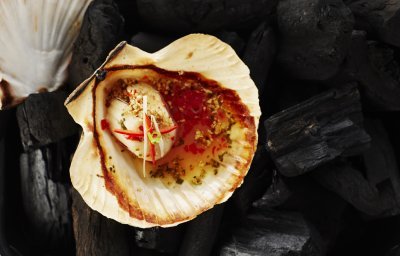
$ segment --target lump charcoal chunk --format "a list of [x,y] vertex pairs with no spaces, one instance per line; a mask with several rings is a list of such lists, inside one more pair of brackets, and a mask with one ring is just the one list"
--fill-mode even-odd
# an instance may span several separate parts
[[390,216],[399,214],[399,206],[395,199],[392,191],[384,187],[384,188],[380,190],[363,177],[362,173],[348,165],[338,163],[340,164],[330,164],[322,167],[312,172],[312,176],[322,185],[329,190],[333,191],[360,211],[370,216],[378,217],[381,216]]
[[105,60],[108,54],[119,42],[123,31],[124,21],[123,17],[120,14],[117,6],[113,0],[94,0],[89,6],[84,17],[80,33],[74,45],[73,53],[71,63],[69,67],[69,83],[73,89],[90,76]]
[[367,96],[380,108],[386,110],[400,110],[400,104],[399,100],[400,94],[400,66],[394,55],[394,49],[387,45],[372,41],[368,41],[367,45],[368,49],[368,58],[371,64],[372,69],[379,75],[379,83],[372,83],[374,84],[365,83]]
[[130,256],[130,247],[127,226],[122,225],[111,219],[106,218],[99,213],[90,209],[88,205],[83,200],[80,194],[74,189],[71,190],[72,198],[72,210],[73,224],[76,247],[76,256],[85,256],[89,255],[104,256],[112,255],[125,256]]
[[278,53],[278,63],[293,76],[300,79],[313,80],[324,80],[329,78],[336,74],[346,55],[351,39],[351,33],[354,23],[353,16],[349,8],[343,4],[342,0],[284,0],[279,2],[277,10],[278,27],[281,40],[281,44]]
[[263,210],[250,214],[247,218],[245,224],[235,230],[230,240],[221,247],[220,256],[232,256],[236,255],[245,256],[267,255],[272,256],[299,256],[306,255],[311,256],[322,255],[315,242],[320,240],[318,236],[300,214],[293,212],[281,212],[269,210]]
[[168,0],[163,1],[153,0],[137,0],[138,11],[141,19],[145,24],[163,31],[184,32],[210,32],[225,29],[239,29],[248,28],[266,19],[273,11],[278,1],[276,0],[250,0],[246,1],[238,0],[227,1],[217,0],[207,0],[203,1],[193,0],[180,0],[176,1]]
[[178,251],[183,237],[184,229],[185,225],[181,225],[183,224],[177,226],[168,228],[164,228],[156,227],[144,229],[136,228],[133,229],[133,234],[135,243],[138,247],[148,249],[155,250],[162,253],[167,253],[171,254],[176,255]]
[[379,110],[386,110],[393,111],[400,110],[400,66],[394,57],[394,51],[387,45],[381,44],[371,41],[366,41],[366,32],[357,30],[352,32],[352,42],[345,62],[340,72],[334,77],[332,82],[336,84],[351,81],[356,81],[360,84],[361,92],[365,95],[364,100],[368,103],[368,107]]
[[212,249],[216,239],[223,213],[224,209],[224,205],[217,205],[213,208],[203,213],[188,223],[179,253],[180,256],[184,256],[188,255],[193,256],[197,256],[210,255]]
[[303,174],[311,170],[340,156],[348,156],[360,153],[368,147],[370,140],[369,136],[362,127],[362,120],[361,105],[359,99],[359,93],[356,87],[350,85],[346,85],[341,88],[330,90],[280,112],[267,119],[264,124],[267,132],[267,149],[270,153],[278,169],[283,175],[291,177]]
[[245,64],[249,67],[250,71],[250,75],[255,83],[259,90],[259,94],[262,95],[263,92],[266,85],[268,74],[275,57],[276,49],[276,40],[275,35],[273,29],[264,22],[257,27],[252,33],[248,41],[244,52],[242,58]]
[[346,2],[354,15],[356,23],[356,28],[368,31],[368,33],[378,36],[381,41],[395,46],[400,47],[400,35],[399,31],[400,23],[400,1],[396,0],[347,0]]
[[[130,43],[135,46],[147,52],[153,53],[161,49],[169,44],[175,40],[179,38],[179,36],[170,34],[168,35],[160,34],[145,32],[137,32],[131,39]],[[222,31],[214,34],[221,40],[232,46],[239,55],[245,45],[243,41],[236,32]]]
[[386,255],[385,253],[385,256],[396,256],[400,255],[400,244],[399,244],[395,246],[388,251]]
[[398,164],[396,158],[396,154],[386,131],[381,121],[377,119],[367,119],[365,123],[367,132],[371,135],[372,140],[370,149],[363,154],[364,163],[366,170],[366,177],[371,184],[377,187],[381,194],[390,197],[389,201],[394,202],[390,205],[394,208],[386,212],[386,215],[395,214],[400,211],[400,176]]
[[239,36],[237,32],[229,31],[221,31],[214,34],[215,36],[224,42],[230,45],[235,51],[238,56],[241,56],[243,50],[245,46],[245,43],[243,39]]
[[140,24],[136,1],[128,0],[114,0],[114,2],[118,5],[120,13],[124,19],[124,31],[125,29],[124,37],[127,35],[131,35],[135,33],[139,30],[140,30],[143,24]]
[[266,209],[270,208],[277,207],[284,204],[291,196],[292,192],[288,186],[286,185],[285,181],[276,174],[273,177],[272,183],[268,189],[263,196],[252,204],[254,208]]
[[46,147],[21,154],[20,161],[21,189],[22,201],[27,217],[28,228],[34,243],[45,248],[67,248],[71,247],[73,243],[72,232],[72,224],[69,205],[70,200],[67,183],[57,181],[57,177],[53,177],[57,171],[53,170],[57,165],[54,152],[49,147]]
[[396,200],[400,205],[400,175],[396,156],[387,133],[381,121],[377,119],[365,119],[365,127],[367,131],[371,136],[371,146],[363,155],[364,163],[366,170],[366,176],[370,183],[376,186],[388,180],[396,196]]
[[76,133],[78,128],[64,106],[64,102],[67,96],[66,92],[60,91],[35,94],[31,94],[22,104],[17,107],[17,118],[20,131],[21,140],[25,150],[31,148],[35,148],[59,141]]
[[143,32],[138,32],[138,33],[134,35],[131,39],[131,44],[147,52],[153,53],[161,49],[169,44],[178,38],[177,36],[166,35],[162,35],[153,33]]
[[6,155],[5,157],[5,140],[2,136],[0,139],[0,226],[2,227],[0,230],[0,253],[6,254],[8,255],[12,255],[9,246],[9,244],[6,239],[5,229],[6,225],[6,198],[5,179],[6,173],[4,172],[8,169],[5,168]]
[[0,139],[3,138],[3,137],[6,133],[7,128],[9,123],[10,115],[13,114],[12,110],[7,109],[5,110],[1,110],[0,113]]

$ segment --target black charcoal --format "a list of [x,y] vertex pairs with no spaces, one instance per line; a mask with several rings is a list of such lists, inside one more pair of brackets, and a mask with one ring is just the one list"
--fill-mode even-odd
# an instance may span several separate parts
[[266,209],[280,206],[284,204],[292,195],[292,192],[283,179],[283,177],[279,177],[279,176],[276,170],[274,177],[273,175],[272,183],[268,189],[262,197],[253,203],[254,208]]
[[132,45],[137,47],[144,51],[152,53],[157,51],[161,49],[169,44],[178,38],[177,36],[165,35],[158,34],[143,32],[139,32],[132,37],[130,42]]
[[257,87],[260,95],[262,94],[266,85],[268,74],[271,66],[274,60],[276,51],[276,40],[274,32],[272,28],[268,24],[264,22],[257,27],[252,33],[248,41],[244,52],[242,58],[245,64],[249,67],[250,71],[250,75]]
[[370,216],[388,216],[400,214],[398,204],[394,198],[392,191],[385,188],[381,191],[364,177],[361,172],[344,163],[336,163],[334,164],[329,164],[319,168],[312,172],[312,176],[321,184],[328,189],[336,193],[360,211]]
[[135,243],[138,247],[143,248],[154,250],[163,253],[167,253],[175,255],[178,253],[179,247],[183,238],[184,230],[185,225],[180,225],[175,227],[165,228],[156,227],[144,229],[136,228],[133,229],[133,234]]
[[120,12],[124,19],[124,23],[125,36],[127,35],[131,35],[135,33],[141,29],[143,29],[143,24],[140,23],[139,15],[138,14],[136,1],[128,0],[114,0],[118,6]]
[[315,80],[324,80],[331,77],[336,74],[346,55],[350,44],[352,30],[354,21],[353,16],[349,8],[345,6],[341,0],[284,0],[279,2],[277,10],[278,23],[281,42],[278,52],[278,61],[283,69],[286,70],[293,76],[300,79]]
[[228,44],[233,48],[238,56],[241,56],[241,54],[245,46],[245,43],[243,39],[239,36],[237,32],[229,31],[221,31],[214,34],[216,37]]
[[304,219],[301,214],[293,212],[286,212],[267,210],[263,210],[250,214],[247,218],[243,226],[235,230],[230,240],[221,248],[220,255],[225,256],[235,255],[246,256],[266,255],[273,256],[297,256],[308,255],[306,256],[322,255],[315,243],[319,240],[318,235],[308,223]]
[[387,45],[377,43],[372,41],[367,42],[365,31],[353,31],[351,46],[344,65],[339,73],[333,79],[332,84],[336,84],[351,81],[356,81],[360,84],[361,92],[365,95],[364,99],[368,104],[369,108],[381,110],[400,110],[400,81],[400,64],[395,60],[393,50]]
[[85,256],[89,255],[104,256],[112,255],[125,256],[129,256],[131,248],[127,227],[111,219],[106,218],[99,213],[90,209],[88,205],[83,200],[80,194],[74,189],[71,191],[73,204],[72,209],[74,232],[76,247],[76,256]]
[[55,92],[49,92],[37,94],[31,94],[17,109],[17,118],[22,142],[24,149],[35,148],[53,143],[72,135],[78,131],[78,127],[64,106],[64,102],[67,96],[66,92],[60,91]]
[[379,83],[370,84],[365,82],[367,96],[384,110],[400,110],[400,104],[398,100],[400,96],[400,65],[398,61],[395,57],[395,51],[390,46],[373,41],[368,41],[367,45],[368,49],[367,55],[373,70],[379,77]]
[[398,245],[397,245],[391,248],[387,253],[387,254],[384,255],[387,256],[396,256],[400,255],[400,244]]
[[290,191],[290,195],[283,204],[276,207],[278,209],[282,209],[299,212],[313,225],[322,236],[323,240],[320,244],[321,245],[320,249],[326,250],[335,244],[336,239],[346,224],[344,222],[344,217],[350,207],[348,203],[339,196],[323,187],[309,175],[302,175],[291,178],[283,178],[285,185]]
[[73,89],[90,76],[105,60],[108,54],[119,42],[123,33],[124,19],[120,14],[117,6],[113,0],[94,0],[87,9],[82,25],[80,33],[74,45],[73,53],[71,63],[69,67],[69,83]]
[[188,255],[193,256],[205,256],[210,255],[212,249],[216,239],[223,213],[224,209],[224,205],[218,205],[213,208],[203,213],[188,223],[179,253],[180,256],[184,256]]
[[7,205],[6,203],[5,182],[5,175],[6,177],[5,170],[5,141],[1,136],[0,141],[0,228],[0,241],[0,254],[2,254],[11,255],[11,251],[9,247],[9,244],[6,239],[6,235],[4,227],[6,226],[5,224],[6,220],[5,217],[6,215],[5,210]]
[[394,0],[347,0],[346,2],[353,13],[356,21],[356,28],[368,31],[368,33],[378,36],[381,41],[400,47],[400,35],[399,31],[400,23],[400,1]]
[[36,245],[40,245],[44,248],[67,248],[71,246],[73,242],[72,233],[72,223],[70,214],[70,201],[68,189],[68,185],[62,182],[55,168],[63,166],[57,163],[55,153],[48,147],[34,150],[27,153],[23,153],[20,158],[21,192],[24,209],[27,214],[29,226],[27,228],[31,234],[32,240]]
[[286,176],[295,176],[303,174],[311,170],[340,156],[348,156],[358,154],[368,148],[370,140],[369,136],[362,127],[362,120],[361,105],[359,99],[359,93],[356,87],[350,85],[346,85],[341,88],[330,90],[301,103],[277,113],[266,120],[264,124],[267,132],[267,148],[271,155],[279,171]]
[[393,209],[385,211],[385,215],[392,215],[400,212],[400,176],[398,164],[396,159],[396,155],[383,123],[378,119],[367,119],[365,123],[367,132],[371,135],[372,139],[370,149],[363,154],[364,163],[366,170],[366,177],[371,184],[379,189],[381,196],[391,197],[385,201],[393,202],[389,205],[393,207]]
[[363,155],[364,163],[366,170],[367,178],[371,184],[378,186],[387,180],[389,180],[397,200],[400,206],[400,175],[396,156],[387,133],[382,122],[378,119],[365,119],[365,127],[367,131],[371,136],[371,146]]
[[10,112],[13,110],[1,110],[0,113],[0,139],[5,135],[8,125],[9,122],[9,118],[12,113]]
[[277,0],[251,0],[247,1],[237,0],[230,1],[214,0],[199,1],[197,0],[182,0],[174,1],[168,0],[164,1],[150,0],[138,0],[137,3],[139,15],[144,23],[158,29],[165,31],[183,32],[198,31],[209,32],[226,28],[231,29],[244,28],[248,28],[268,18],[276,6]]

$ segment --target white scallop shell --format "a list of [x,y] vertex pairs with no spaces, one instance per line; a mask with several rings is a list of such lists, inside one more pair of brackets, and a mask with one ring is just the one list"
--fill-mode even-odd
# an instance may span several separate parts
[[1,0],[0,6],[0,109],[14,105],[30,94],[43,90],[52,91],[58,88],[64,81],[67,75],[67,67],[70,61],[73,44],[79,33],[84,14],[91,0]]
[[[111,53],[101,69],[125,65],[147,65],[151,64],[169,71],[190,71],[197,72],[208,78],[219,82],[222,86],[236,91],[243,103],[248,107],[250,114],[254,119],[254,132],[255,140],[249,144],[241,141],[241,134],[236,132],[235,149],[228,153],[228,163],[223,166],[223,170],[216,175],[207,175],[201,185],[194,185],[186,181],[178,186],[167,186],[159,180],[141,176],[139,171],[135,171],[135,167],[130,164],[130,160],[116,149],[119,145],[105,136],[101,136],[102,143],[107,148],[120,173],[118,177],[124,184],[124,195],[130,198],[137,205],[140,217],[132,216],[120,206],[116,197],[107,190],[104,182],[99,152],[94,142],[93,120],[97,120],[95,126],[100,127],[99,118],[93,118],[93,89],[95,85],[95,79],[94,75],[81,84],[70,96],[66,102],[66,106],[76,122],[82,126],[83,132],[80,142],[72,162],[70,172],[72,183],[89,206],[105,216],[122,223],[144,228],[156,226],[169,227],[192,219],[204,211],[227,200],[236,188],[240,186],[248,170],[256,148],[257,140],[257,128],[261,113],[259,105],[257,88],[249,75],[249,70],[239,58],[231,47],[212,36],[200,34],[192,34],[177,40],[158,52],[151,54],[145,52],[135,47],[122,43]],[[236,169],[234,164],[229,163],[243,163],[242,169]],[[152,219],[145,218],[152,215]]]

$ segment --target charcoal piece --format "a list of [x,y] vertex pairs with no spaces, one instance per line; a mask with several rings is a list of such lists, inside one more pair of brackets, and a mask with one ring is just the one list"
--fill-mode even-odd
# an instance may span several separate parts
[[247,1],[237,0],[228,1],[216,0],[208,0],[204,1],[192,0],[165,1],[151,0],[137,0],[138,11],[141,19],[145,24],[163,31],[170,31],[183,33],[196,31],[209,32],[224,29],[241,29],[248,28],[268,18],[275,8],[278,0],[251,0]]
[[6,239],[5,228],[5,210],[6,208],[5,187],[5,140],[2,138],[0,138],[0,228],[0,254],[3,255],[12,255],[10,250],[9,245]]
[[214,207],[214,208],[203,213],[188,223],[179,253],[179,255],[184,256],[188,255],[193,256],[205,256],[210,255],[212,249],[218,232],[219,227],[222,217],[224,209],[224,205],[218,205]]
[[284,178],[285,184],[291,193],[289,198],[287,198],[283,204],[276,208],[299,212],[315,227],[322,237],[321,248],[326,250],[330,247],[335,246],[336,240],[340,233],[346,225],[345,220],[346,215],[349,210],[349,204],[338,195],[326,189],[322,186],[314,179],[309,175],[303,175],[291,178]]
[[241,56],[243,50],[245,46],[245,42],[244,41],[236,32],[225,31],[221,31],[214,34],[216,37],[228,44],[233,48],[238,56]]
[[9,118],[11,114],[12,110],[1,110],[0,113],[0,139],[6,134],[7,126],[8,128]]
[[124,38],[127,35],[132,35],[142,28],[142,24],[140,24],[140,22],[137,8],[136,1],[128,0],[114,0],[116,4],[117,4],[119,8],[118,8],[121,14],[124,19],[124,28],[125,34]]
[[393,192],[385,188],[381,191],[367,180],[364,177],[361,172],[345,164],[339,163],[334,164],[329,164],[319,168],[312,173],[312,176],[321,184],[328,189],[336,193],[360,211],[370,216],[388,216],[395,215],[400,213],[398,204],[394,198]]
[[400,2],[396,0],[346,0],[347,4],[352,11],[354,15],[356,23],[356,28],[368,31],[368,33],[378,36],[381,41],[395,46],[400,47],[400,36],[398,28],[400,27]]
[[387,133],[381,121],[377,119],[367,119],[365,123],[367,132],[371,135],[372,139],[370,149],[363,154],[364,163],[368,181],[375,186],[379,187],[386,186],[387,188],[392,190],[392,194],[396,197],[394,199],[400,207],[400,175],[395,153],[392,146]]
[[274,177],[271,185],[262,197],[253,203],[254,208],[265,209],[281,206],[292,196],[292,192],[283,179],[277,175],[277,172],[275,171],[276,174],[272,177]]
[[351,45],[344,65],[340,71],[330,83],[335,84],[351,81],[357,81],[360,85],[361,91],[365,96],[365,100],[369,103],[368,107],[379,110],[400,110],[400,81],[400,67],[394,58],[392,49],[386,45],[366,41],[366,33],[363,31],[353,31]]
[[362,115],[358,89],[351,85],[346,85],[341,88],[330,90],[292,107],[284,110],[272,116],[264,122],[267,133],[267,148],[271,155],[278,169],[283,175],[292,177],[303,174],[311,170],[340,156],[348,156],[358,154],[365,150],[369,145],[370,137],[362,127]]
[[171,254],[176,255],[178,251],[183,237],[185,225],[179,225],[175,227],[165,228],[156,227],[144,229],[137,228],[133,229],[133,234],[135,243],[138,247],[143,248],[155,250],[162,253],[167,253]]
[[262,94],[266,85],[268,74],[271,66],[274,60],[276,51],[276,41],[274,32],[272,28],[268,24],[264,22],[257,27],[252,33],[244,51],[242,58],[245,64],[249,67],[250,71],[250,75],[255,83],[259,91],[260,96]]
[[231,217],[235,218],[237,215],[240,219],[245,215],[251,206],[254,201],[262,196],[264,192],[268,189],[272,179],[272,174],[271,161],[269,157],[268,153],[263,145],[259,145],[257,149],[250,168],[248,173],[244,179],[243,184],[235,191],[233,195],[229,200],[229,212],[233,213]]
[[48,249],[53,248],[67,248],[71,247],[73,243],[72,232],[72,223],[70,215],[70,201],[68,189],[68,185],[58,180],[55,174],[58,172],[53,169],[61,164],[56,163],[56,157],[53,151],[48,147],[21,154],[20,161],[21,189],[22,201],[27,217],[28,229],[31,235],[32,242],[37,246]]
[[104,256],[112,255],[125,256],[129,256],[131,248],[128,235],[127,226],[122,225],[111,219],[106,218],[99,213],[90,209],[83,200],[79,193],[74,188],[71,192],[72,196],[72,210],[73,224],[76,247],[76,256],[85,256],[89,255]]
[[131,39],[130,43],[134,46],[135,46],[147,52],[153,53],[161,49],[169,44],[178,38],[177,36],[165,35],[156,34],[152,33],[144,32],[138,32],[138,33],[134,35]]
[[308,255],[306,256],[322,255],[316,244],[319,239],[318,235],[308,223],[304,219],[301,214],[293,212],[284,212],[268,210],[263,210],[251,214],[247,217],[246,222],[243,226],[234,231],[233,235],[230,241],[223,245],[220,252],[221,256],[239,255],[248,256],[256,255],[283,256],[297,256]]
[[299,79],[316,80],[324,80],[333,76],[338,70],[346,55],[350,43],[354,20],[351,12],[349,8],[345,6],[341,0],[284,0],[279,2],[277,12],[279,31],[281,38],[281,43],[277,58],[283,69],[287,70],[290,74]]
[[[400,110],[400,104],[397,97],[400,97],[400,66],[394,55],[395,55],[394,50],[387,45],[378,43],[373,41],[368,41],[368,58],[371,64],[373,70],[379,74],[379,88],[377,84],[372,84],[368,86],[370,84],[366,83],[364,84],[369,87],[366,90],[366,94],[379,106],[383,109],[394,110]],[[386,101],[390,104],[388,108]]]
[[69,114],[64,106],[64,102],[67,96],[65,92],[62,91],[31,94],[17,109],[17,118],[22,142],[24,149],[35,148],[59,141],[62,139],[72,135],[78,131],[78,127]]
[[385,256],[396,256],[400,255],[400,244],[398,245],[397,245],[390,249]]
[[80,33],[74,45],[73,53],[71,63],[69,67],[69,83],[72,89],[73,89],[90,76],[105,60],[108,54],[117,44],[120,40],[123,32],[124,20],[120,14],[117,6],[113,0],[94,0],[89,6],[84,17]]

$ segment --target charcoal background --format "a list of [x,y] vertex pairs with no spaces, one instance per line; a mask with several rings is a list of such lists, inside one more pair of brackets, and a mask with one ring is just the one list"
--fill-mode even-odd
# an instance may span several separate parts
[[[387,147],[394,152],[395,159],[399,164],[400,148],[400,39],[400,5],[387,0],[269,0],[234,1],[212,0],[170,0],[166,1],[146,0],[93,0],[91,17],[85,21],[71,65],[67,86],[62,89],[65,96],[93,71],[118,42],[124,40],[149,52],[154,52],[183,35],[200,32],[214,35],[231,45],[247,65],[259,90],[262,113],[259,130],[259,146],[253,164],[243,184],[226,203],[177,228],[142,230],[107,222],[100,214],[89,220],[91,224],[104,221],[111,230],[120,230],[114,239],[124,238],[120,250],[96,251],[96,243],[102,243],[103,248],[111,248],[101,230],[92,247],[92,255],[328,255],[380,255],[385,256],[400,255],[400,212],[395,205],[391,211],[376,215],[364,212],[348,202],[336,192],[323,186],[317,176],[330,169],[329,165],[317,166],[311,172],[288,178],[280,172],[267,146],[268,130],[264,125],[265,121],[281,111],[326,92],[352,82],[359,92],[363,119],[376,120],[382,124],[389,141]],[[75,239],[72,232],[58,241],[34,239],[39,230],[34,230],[22,203],[21,181],[19,160],[22,153],[29,152],[34,148],[53,147],[59,143],[66,144],[65,151],[72,155],[80,134],[75,130],[71,133],[65,131],[31,142],[29,134],[21,137],[21,117],[16,109],[0,111],[0,255],[76,255],[84,244]],[[340,156],[327,163],[333,166],[342,165],[353,168],[368,182],[367,168],[361,152],[350,156]],[[289,243],[268,240],[266,234],[272,234],[275,239],[284,234],[308,238],[301,250]],[[268,246],[250,245],[259,233],[263,241],[279,247],[274,252]],[[59,181],[69,187],[68,167],[63,167]],[[389,5],[391,9],[390,23],[386,24],[381,19]],[[400,181],[386,179],[377,185],[378,189],[386,188],[390,182]],[[297,11],[304,9],[308,11],[307,17]],[[361,181],[354,181],[354,188],[361,186]],[[255,218],[260,214],[267,218],[262,221]],[[392,200],[386,194],[381,199]],[[72,213],[67,213],[70,219],[72,228]],[[375,135],[369,134],[374,141]]]

